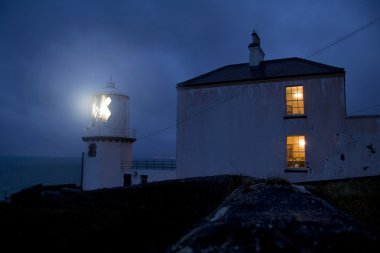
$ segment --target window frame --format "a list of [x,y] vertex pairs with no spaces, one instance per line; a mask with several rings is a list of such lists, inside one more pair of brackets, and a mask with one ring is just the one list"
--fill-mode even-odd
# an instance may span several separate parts
[[[285,170],[287,172],[307,172],[306,147],[307,143],[306,142],[306,135],[302,135],[300,134],[298,135],[287,135],[285,139],[286,152],[286,156],[285,163],[286,163]],[[303,148],[303,161],[301,160],[299,161],[304,163],[302,167],[295,167],[297,166],[291,167],[289,165],[289,157],[288,146],[291,145],[298,145],[300,144],[288,144],[288,138],[291,137],[303,137],[304,144]],[[294,152],[298,152],[298,154],[301,152],[302,152],[302,149],[300,152],[299,146],[298,147],[298,151],[292,151],[293,153],[293,158],[294,156]],[[300,142],[299,138],[298,141],[299,142]]]
[[[283,118],[304,118],[306,117],[305,110],[305,90],[304,85],[300,84],[296,84],[298,85],[286,85],[285,88],[285,117]],[[302,87],[302,99],[290,100],[288,100],[288,94],[292,95],[293,94],[297,94],[292,92],[288,93],[288,88],[292,89],[293,88],[299,88],[297,87]],[[303,112],[302,114],[300,113],[288,113],[288,102],[294,102],[298,103],[302,102],[302,107],[294,107],[297,108],[302,108]],[[293,107],[292,110],[294,110]]]

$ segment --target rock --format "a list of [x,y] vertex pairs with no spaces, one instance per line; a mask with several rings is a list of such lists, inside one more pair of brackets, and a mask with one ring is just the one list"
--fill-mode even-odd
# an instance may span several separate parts
[[228,196],[220,207],[192,229],[167,251],[171,253],[190,252],[309,252],[342,252],[346,251],[371,252],[379,248],[379,239],[367,229],[347,215],[341,212],[323,200],[306,191],[303,187],[292,185],[288,183],[260,183],[252,186],[241,186]]
[[40,194],[43,189],[43,185],[42,184],[38,184],[31,187],[24,189],[17,193],[11,195],[11,201],[13,205],[16,205],[30,207],[39,207],[40,205]]

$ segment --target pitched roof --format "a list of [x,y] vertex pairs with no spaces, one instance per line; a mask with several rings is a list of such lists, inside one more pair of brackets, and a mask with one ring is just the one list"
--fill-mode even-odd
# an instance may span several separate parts
[[204,86],[214,84],[247,81],[252,81],[273,79],[295,77],[319,75],[341,74],[345,73],[344,68],[339,68],[304,59],[295,57],[293,58],[289,58],[264,61],[257,67],[250,67],[248,63],[228,65],[183,82],[176,85],[180,87]]

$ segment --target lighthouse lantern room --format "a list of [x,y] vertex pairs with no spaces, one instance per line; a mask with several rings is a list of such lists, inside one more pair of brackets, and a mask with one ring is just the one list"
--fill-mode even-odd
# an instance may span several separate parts
[[93,97],[91,124],[85,131],[83,138],[86,148],[86,152],[84,153],[82,186],[83,190],[91,190],[105,188],[118,187],[123,185],[123,172],[121,169],[122,162],[132,160],[132,143],[136,140],[132,136],[129,126],[129,96],[115,88],[115,83],[111,80],[104,89],[96,93]]

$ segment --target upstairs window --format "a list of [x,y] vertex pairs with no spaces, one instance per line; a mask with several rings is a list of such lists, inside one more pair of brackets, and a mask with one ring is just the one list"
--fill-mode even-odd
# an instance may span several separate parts
[[287,115],[303,115],[304,113],[304,99],[303,86],[288,86],[290,87],[286,87],[286,111]]
[[305,140],[305,136],[287,136],[287,167],[290,168],[305,168],[305,147],[306,143]]

